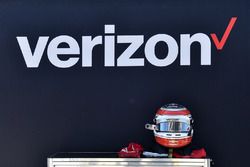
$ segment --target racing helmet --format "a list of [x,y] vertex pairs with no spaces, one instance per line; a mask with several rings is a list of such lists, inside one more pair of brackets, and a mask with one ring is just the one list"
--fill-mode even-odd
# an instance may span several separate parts
[[156,142],[161,145],[165,147],[172,148],[178,148],[183,147],[191,143],[191,142],[193,135],[193,123],[194,121],[189,110],[183,106],[175,103],[171,103],[163,106],[158,110],[153,121],[154,121],[155,124],[146,124],[145,127],[146,129],[153,130]]

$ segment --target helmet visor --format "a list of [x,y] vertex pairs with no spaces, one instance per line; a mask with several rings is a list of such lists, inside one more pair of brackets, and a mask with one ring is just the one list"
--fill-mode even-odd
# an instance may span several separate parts
[[188,132],[190,129],[190,125],[186,123],[182,122],[173,121],[169,121],[167,122],[162,122],[158,124],[157,125],[157,131],[163,132],[182,133]]

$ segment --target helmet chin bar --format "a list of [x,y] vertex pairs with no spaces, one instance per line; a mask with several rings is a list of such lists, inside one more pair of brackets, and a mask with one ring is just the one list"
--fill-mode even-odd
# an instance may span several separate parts
[[151,130],[158,130],[156,125],[152,124],[146,124],[145,127],[146,129]]

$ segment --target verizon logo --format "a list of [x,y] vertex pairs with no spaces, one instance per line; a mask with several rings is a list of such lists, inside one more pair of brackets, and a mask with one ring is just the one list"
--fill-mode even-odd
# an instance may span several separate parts
[[[147,61],[153,65],[159,67],[164,67],[173,63],[180,54],[180,66],[191,66],[191,45],[194,43],[200,43],[200,49],[201,65],[211,65],[211,40],[218,50],[222,50],[238,17],[232,17],[220,40],[214,32],[209,35],[202,33],[196,33],[192,35],[188,34],[180,34],[180,47],[174,38],[167,34],[158,34],[154,35],[148,39],[144,39],[144,35],[116,35],[115,33],[116,25],[104,25],[104,35],[94,36],[82,36],[81,45],[73,37],[66,35],[61,35],[52,39],[48,36],[40,36],[34,49],[33,54],[27,36],[17,36],[17,41],[21,50],[25,63],[28,68],[38,68],[45,51],[47,47],[47,55],[49,60],[55,67],[62,68],[68,68],[73,66],[81,60],[81,67],[92,67],[93,48],[94,50],[97,45],[104,45],[104,67],[112,67],[119,66],[117,67],[132,66],[144,66],[145,61]],[[159,59],[155,52],[155,48],[158,42],[164,42],[168,48],[168,53],[160,57]],[[118,44],[130,44],[121,55],[115,55],[115,49]],[[137,58],[133,57],[134,53],[145,43],[144,52],[146,58]],[[67,43],[68,47],[62,48],[58,46],[63,43]],[[68,56],[66,60],[60,59],[60,55]],[[74,56],[79,54],[79,57]]]

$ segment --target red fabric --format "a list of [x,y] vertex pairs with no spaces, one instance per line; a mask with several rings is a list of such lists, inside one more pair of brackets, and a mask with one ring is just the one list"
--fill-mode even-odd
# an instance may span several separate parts
[[122,158],[140,158],[141,155],[143,151],[143,147],[139,144],[135,143],[129,143],[128,147],[122,148],[120,152],[118,154],[119,157]]
[[206,152],[204,148],[200,148],[202,149],[194,150],[192,151],[191,155],[181,155],[176,152],[173,153],[173,157],[178,158],[205,158],[206,156]]

